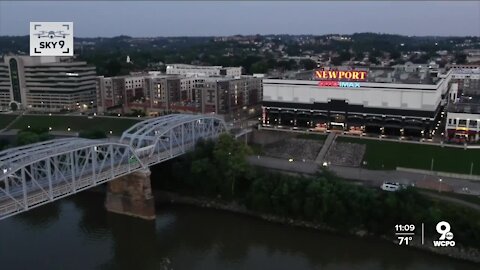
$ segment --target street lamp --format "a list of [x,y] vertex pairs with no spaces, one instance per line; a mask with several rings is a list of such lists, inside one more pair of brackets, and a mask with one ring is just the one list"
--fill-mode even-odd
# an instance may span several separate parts
[[442,180],[443,179],[439,178],[439,194],[441,191],[441,186]]

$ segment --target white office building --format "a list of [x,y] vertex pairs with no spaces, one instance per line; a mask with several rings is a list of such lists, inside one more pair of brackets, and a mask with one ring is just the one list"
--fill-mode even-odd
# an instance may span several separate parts
[[50,57],[10,56],[5,56],[2,63],[0,61],[0,106],[4,110],[14,110],[21,109],[31,111],[56,112],[74,110],[80,110],[94,107],[96,103],[96,85],[95,81],[96,75],[95,67],[86,65],[86,62],[80,62],[72,61],[72,58]]
[[190,76],[201,76],[205,77],[214,76],[223,76],[236,77],[241,76],[242,72],[242,67],[233,67],[211,66],[203,66],[183,64],[168,64],[166,68],[166,74],[172,74]]

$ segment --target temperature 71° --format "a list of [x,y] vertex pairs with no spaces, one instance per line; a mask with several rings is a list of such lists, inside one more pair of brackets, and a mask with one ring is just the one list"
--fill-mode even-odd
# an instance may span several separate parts
[[398,236],[399,244],[399,245],[406,244],[404,245],[409,245],[409,242],[412,241],[412,237],[410,236]]

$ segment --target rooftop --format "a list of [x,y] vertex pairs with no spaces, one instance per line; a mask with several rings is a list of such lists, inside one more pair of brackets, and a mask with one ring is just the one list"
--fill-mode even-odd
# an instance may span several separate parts
[[[416,84],[435,85],[439,79],[434,72],[424,66],[420,65],[415,67],[409,66],[383,67],[340,67],[330,68],[329,70],[351,71],[349,70],[358,71],[368,71],[365,82],[378,83]],[[306,80],[317,80],[314,75],[314,70],[307,71],[300,71],[292,73],[286,73],[279,75],[269,76],[270,79],[283,79]],[[342,81],[348,81],[347,79]]]
[[226,69],[237,68],[241,68],[239,67],[232,67],[214,66],[202,66],[198,65],[182,64],[167,64],[167,69],[174,69],[178,68],[185,69]]
[[480,114],[480,96],[476,96],[478,97],[467,97],[461,98],[461,100],[460,101],[456,103],[452,103],[448,105],[447,110],[448,112],[457,113],[459,113]]

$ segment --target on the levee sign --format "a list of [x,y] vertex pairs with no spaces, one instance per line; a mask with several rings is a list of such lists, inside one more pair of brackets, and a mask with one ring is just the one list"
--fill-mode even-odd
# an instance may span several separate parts
[[73,56],[73,22],[30,22],[30,56]]

